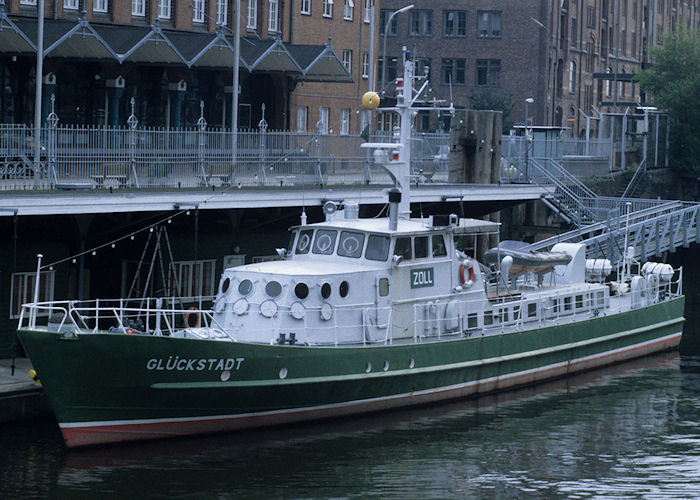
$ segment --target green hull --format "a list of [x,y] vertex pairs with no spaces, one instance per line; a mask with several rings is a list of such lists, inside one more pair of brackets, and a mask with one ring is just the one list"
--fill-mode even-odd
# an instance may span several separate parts
[[682,334],[684,297],[640,309],[563,325],[538,328],[528,331],[433,342],[359,347],[315,347],[267,345],[120,334],[85,334],[74,337],[30,329],[19,330],[19,337],[40,378],[68,446],[77,446],[135,439],[143,439],[262,426],[366,412],[499,391],[633,358],[678,346]]

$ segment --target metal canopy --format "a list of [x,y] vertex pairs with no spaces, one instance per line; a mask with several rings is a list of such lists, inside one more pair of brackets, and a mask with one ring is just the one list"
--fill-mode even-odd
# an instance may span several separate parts
[[160,27],[156,20],[156,23],[148,33],[125,53],[118,53],[119,62],[129,61],[127,62],[175,64],[186,64],[188,63],[172,42]]
[[303,69],[299,66],[283,43],[278,39],[272,40],[268,39],[258,40],[244,39],[251,43],[241,44],[241,59],[246,62],[251,71],[275,72],[296,73],[301,74]]
[[[234,48],[229,40],[227,40],[221,31],[217,31],[216,34],[198,34],[179,32],[174,32],[169,34],[170,39],[175,45],[186,60],[189,67],[216,68],[231,68],[234,63]],[[242,60],[241,64],[245,66]]]
[[337,55],[330,45],[315,46],[299,45],[289,45],[289,51],[299,63],[302,68],[303,75],[299,80],[327,82],[331,81],[336,82],[346,82],[351,83],[355,81],[341,60]]
[[25,33],[10,20],[4,12],[0,12],[0,47],[3,47],[3,52],[9,55],[32,54],[36,52],[36,46]]
[[[182,65],[198,68],[232,68],[234,61],[234,50],[232,40],[221,31],[215,33],[163,30],[158,23],[151,27],[108,24],[90,24],[84,17],[76,22],[72,20],[46,20],[44,26],[44,50],[47,57],[53,57],[148,64]],[[328,82],[355,82],[330,45],[289,45],[278,39],[264,39],[241,37],[240,67],[249,72],[283,73],[301,80]],[[27,55],[36,53],[37,21],[32,18],[10,18],[0,10],[0,55]]]
[[76,25],[47,48],[45,50],[44,55],[47,56],[70,58],[95,59],[116,59],[117,55],[114,51],[107,43],[83,17]]

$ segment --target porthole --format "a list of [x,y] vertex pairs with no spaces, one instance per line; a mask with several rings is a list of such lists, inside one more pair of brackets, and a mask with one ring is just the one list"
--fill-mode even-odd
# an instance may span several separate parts
[[415,364],[415,360],[412,358],[410,358],[409,361],[409,365],[408,365],[410,369],[414,368]]
[[342,281],[339,287],[339,292],[340,296],[344,298],[348,295],[349,289],[349,285],[347,281]]
[[230,284],[230,277],[229,279],[228,277],[224,279],[221,285],[221,293],[223,294],[227,292],[229,288]]
[[383,366],[383,371],[388,371],[390,365],[388,360],[385,360]]
[[244,296],[249,294],[252,290],[253,286],[252,282],[248,279],[244,279],[239,283],[238,290],[240,294]]
[[321,287],[321,294],[324,299],[328,299],[330,297],[331,291],[331,285],[328,283],[324,283]]
[[302,282],[303,283],[298,283],[295,287],[295,295],[300,299],[304,299],[308,296],[309,292],[309,288],[306,284]]
[[271,281],[266,284],[265,289],[266,293],[271,297],[276,297],[280,295],[282,291],[282,287],[279,282],[275,281]]
[[226,370],[222,372],[220,377],[221,381],[225,382],[229,380],[230,378],[230,371]]
[[369,362],[367,362],[365,366],[365,371],[366,373],[370,373],[372,369],[372,364]]
[[279,377],[280,379],[284,379],[287,377],[288,371],[286,368],[282,368],[279,372]]

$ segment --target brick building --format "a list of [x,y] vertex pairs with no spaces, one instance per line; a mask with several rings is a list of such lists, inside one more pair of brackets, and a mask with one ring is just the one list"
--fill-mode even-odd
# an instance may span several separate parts
[[[415,48],[414,53],[430,68],[433,96],[454,101],[456,107],[470,107],[469,96],[475,93],[510,97],[514,105],[509,121],[522,124],[525,118],[527,98],[535,100],[527,109],[532,124],[564,127],[571,137],[585,134],[586,116],[597,116],[597,112],[617,112],[644,99],[631,77],[636,69],[648,62],[647,45],[661,43],[660,33],[680,28],[697,29],[697,0],[541,0],[525,2],[518,0],[463,0],[459,1],[433,0],[416,0],[414,8],[395,17],[388,29],[385,22],[391,13],[407,4],[401,0],[384,0],[381,4],[379,34],[382,45],[386,29],[387,80],[393,80],[401,47]],[[426,129],[438,128],[440,123],[436,116],[419,118],[419,127]],[[392,125],[387,118],[379,123],[385,128]]]
[[[58,0],[45,2],[43,116],[48,114],[49,95],[56,94],[56,111],[62,123],[85,125],[124,125],[131,111],[131,96],[135,101],[134,112],[142,126],[172,127],[195,126],[200,116],[200,101],[204,101],[204,118],[211,127],[230,126],[233,53],[232,25],[236,0]],[[241,41],[239,127],[256,127],[260,119],[262,103],[266,105],[265,117],[271,129],[314,129],[321,107],[325,116],[324,127],[338,131],[357,132],[357,118],[348,116],[367,87],[367,79],[361,76],[369,45],[369,11],[350,0],[334,3],[330,0],[307,0],[283,2],[279,0],[241,0]],[[0,0],[0,123],[32,123],[33,111],[37,29],[37,0]]]

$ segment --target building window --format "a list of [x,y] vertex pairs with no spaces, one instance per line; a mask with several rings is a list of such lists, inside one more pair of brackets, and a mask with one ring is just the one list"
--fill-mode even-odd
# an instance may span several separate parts
[[332,17],[333,1],[334,0],[323,0],[323,17],[327,17],[330,18]]
[[443,11],[443,35],[446,37],[466,37],[467,15],[465,11]]
[[104,13],[108,12],[108,0],[94,0],[93,7],[93,11],[95,12],[99,12]]
[[590,72],[592,71],[593,65],[593,45],[590,41],[586,43],[586,55],[584,59],[585,63],[585,71]]
[[36,6],[37,4],[37,0],[20,0],[20,5],[27,5]]
[[432,36],[432,32],[433,12],[430,10],[410,10],[409,27],[410,25],[409,34],[412,36]]
[[587,82],[584,86],[584,105],[585,113],[590,114],[592,107],[592,86],[590,82]]
[[193,0],[192,4],[192,8],[193,16],[192,21],[198,23],[204,23],[204,7],[205,0]]
[[145,0],[132,0],[132,16],[145,16]]
[[269,7],[268,28],[268,32],[277,33],[279,30],[279,24],[278,7],[279,5],[278,0],[269,0]]
[[[10,309],[10,318],[14,319],[19,317],[21,310],[21,305],[24,303],[34,302],[34,297],[36,272],[29,272],[25,273],[12,273]],[[54,296],[55,271],[41,271],[40,275],[39,292],[38,301],[43,302],[52,301]],[[50,312],[47,310],[37,310],[37,316],[47,316]]]
[[248,0],[247,23],[247,29],[252,30],[257,30],[257,0]]
[[395,57],[389,57],[387,60],[386,75],[384,75],[384,68],[383,59],[381,58],[378,59],[378,73],[380,80],[384,82],[385,86],[389,82],[391,82],[395,80],[397,76],[397,69],[398,59]]
[[319,107],[319,120],[317,124],[317,128],[319,133],[324,134],[329,134],[329,107]]
[[308,112],[308,107],[302,106],[297,109],[297,132],[307,132]]
[[352,64],[352,50],[343,50],[342,56],[343,64],[348,72],[351,72]]
[[426,76],[430,80],[431,60],[428,58],[416,58],[415,63],[415,74],[419,76]]
[[477,86],[486,87],[484,86],[497,87],[500,85],[500,76],[501,64],[500,60],[476,60],[476,74]]
[[571,22],[571,26],[570,30],[571,34],[570,43],[575,46],[577,41],[577,28],[576,17],[572,17]]
[[63,3],[64,9],[66,9],[77,10],[79,6],[78,4],[78,0],[64,0],[64,5]]
[[588,28],[595,28],[595,10],[594,6],[587,6],[586,9],[586,24]]
[[352,21],[354,13],[354,0],[344,0],[344,20],[348,20]]
[[218,26],[223,26],[227,24],[227,20],[228,14],[227,15],[228,0],[217,0],[217,13],[216,22]]
[[[605,95],[608,97],[612,96],[611,95],[611,80],[606,78],[605,83]],[[612,73],[612,68],[608,67],[606,71],[608,74]]]
[[341,109],[340,133],[340,135],[348,135],[350,128],[350,113],[351,109],[346,108]]
[[215,288],[216,284],[215,279],[215,260],[200,260],[196,261],[181,261],[172,263],[172,268],[170,272],[170,293],[175,296],[186,297],[211,296],[215,294]]
[[576,68],[576,64],[574,61],[570,61],[569,64],[569,82],[568,87],[569,93],[574,93],[575,91],[575,86]]
[[380,20],[379,24],[380,28],[380,36],[383,36],[386,32],[388,36],[397,36],[398,33],[397,16],[394,16],[391,21],[388,31],[386,29],[386,24],[387,20],[390,16],[393,11],[389,10],[380,10]]
[[158,0],[157,11],[157,19],[171,19],[171,0]]
[[371,111],[369,110],[362,110],[361,113],[360,117],[361,121],[361,130],[364,131],[369,125],[371,117]]
[[310,15],[311,13],[311,0],[302,0],[301,3],[301,14]]
[[499,38],[502,36],[501,25],[501,19],[502,13],[499,11],[478,11],[478,36],[481,38]]
[[373,0],[364,0],[364,14],[363,19],[365,23],[370,23],[371,19],[372,3]]
[[442,83],[448,85],[465,85],[465,59],[442,59]]
[[368,78],[369,72],[369,54],[366,52],[363,53],[362,66],[362,78]]

